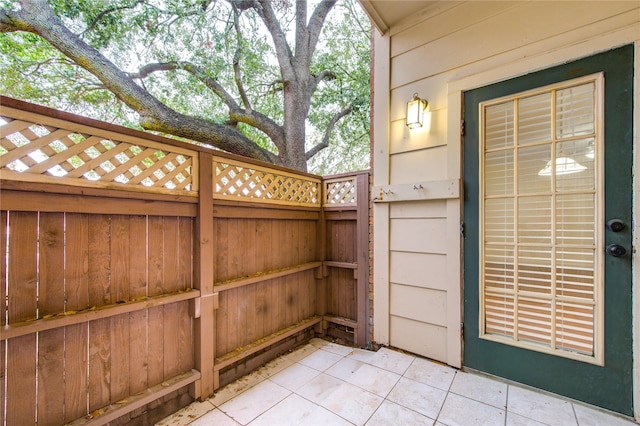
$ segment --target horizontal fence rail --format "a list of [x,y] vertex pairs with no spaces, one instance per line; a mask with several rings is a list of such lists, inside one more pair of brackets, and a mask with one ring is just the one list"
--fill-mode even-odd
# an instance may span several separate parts
[[322,178],[115,126],[2,97],[0,115],[0,295],[2,303],[0,354],[0,424],[93,424],[152,423],[197,398],[206,399],[217,389],[315,335],[335,332],[335,326],[344,328],[359,346],[367,345],[365,316],[368,239],[359,234],[368,223],[368,172]]

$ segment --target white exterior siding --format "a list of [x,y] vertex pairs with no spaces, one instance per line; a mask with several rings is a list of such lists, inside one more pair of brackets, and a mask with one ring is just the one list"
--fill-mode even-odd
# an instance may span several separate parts
[[[379,191],[406,184],[408,189],[417,183],[461,178],[461,148],[460,144],[461,98],[464,91],[549,67],[640,40],[640,5],[637,1],[569,2],[458,2],[442,1],[394,26],[383,36],[378,34],[375,41],[374,98],[374,198]],[[461,355],[459,325],[461,318],[460,220],[461,198],[404,202],[400,196],[398,202],[377,202],[374,208],[374,338],[378,343],[390,344],[457,366],[461,366]],[[429,123],[425,128],[410,132],[404,124],[406,103],[415,92],[428,101]],[[634,279],[636,319],[640,310],[639,286]],[[640,349],[640,330],[635,330],[636,366]],[[635,213],[635,241],[637,245],[639,216]],[[635,368],[636,383],[640,383],[640,368]],[[636,95],[636,124],[640,113]],[[637,123],[634,130],[636,145],[638,141]],[[640,396],[636,396],[636,411],[640,405]]]

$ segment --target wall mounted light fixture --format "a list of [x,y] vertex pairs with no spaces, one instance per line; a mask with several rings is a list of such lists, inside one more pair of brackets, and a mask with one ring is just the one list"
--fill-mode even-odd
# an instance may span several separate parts
[[427,101],[419,97],[417,93],[414,93],[413,97],[407,104],[406,121],[406,125],[409,129],[413,129],[422,127],[424,123],[424,112],[428,104]]

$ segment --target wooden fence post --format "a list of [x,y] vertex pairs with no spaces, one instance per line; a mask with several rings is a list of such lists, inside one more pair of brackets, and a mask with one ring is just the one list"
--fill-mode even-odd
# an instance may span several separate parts
[[215,312],[217,296],[214,292],[214,258],[215,246],[213,216],[213,157],[210,153],[200,152],[199,157],[198,179],[199,187],[199,200],[195,231],[194,266],[194,286],[199,289],[201,293],[200,298],[196,300],[194,312],[194,331],[195,367],[201,372],[201,378],[192,388],[191,393],[193,397],[203,400],[212,395],[215,389],[214,367],[215,349]]

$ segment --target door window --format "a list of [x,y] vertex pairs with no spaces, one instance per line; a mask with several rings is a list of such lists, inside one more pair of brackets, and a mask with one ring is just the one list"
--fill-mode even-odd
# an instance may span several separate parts
[[603,214],[602,126],[603,78],[598,74],[480,103],[480,201],[480,337],[486,339],[597,364],[603,363],[603,230],[601,225]]

